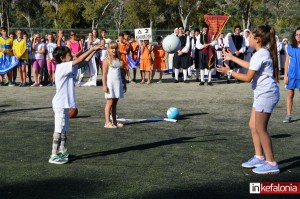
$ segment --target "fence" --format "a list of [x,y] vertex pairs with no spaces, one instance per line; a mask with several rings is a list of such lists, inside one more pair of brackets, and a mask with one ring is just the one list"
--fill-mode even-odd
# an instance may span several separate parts
[[[30,29],[26,27],[27,28],[22,28],[20,29],[25,30],[28,34],[35,33],[39,33],[43,36],[44,35],[46,35],[46,33],[57,32],[57,29],[37,28],[31,28],[31,32]],[[280,40],[287,37],[289,40],[292,33],[296,28],[297,27],[288,27],[290,28],[276,29],[276,30]],[[154,39],[158,36],[162,36],[164,37],[174,32],[174,29],[152,29],[152,34]],[[66,37],[70,31],[74,31],[78,36],[83,36],[87,37],[88,32],[92,30],[87,28],[85,29],[64,29]],[[112,39],[117,38],[118,34],[118,30],[114,29],[107,29],[107,36]],[[226,27],[223,31],[224,33],[233,32],[233,28],[228,28]],[[130,30],[121,29],[120,32],[129,31],[133,33],[134,33],[134,29]],[[17,28],[12,27],[14,28],[10,28],[10,32],[15,32]],[[100,28],[99,31],[101,31]]]

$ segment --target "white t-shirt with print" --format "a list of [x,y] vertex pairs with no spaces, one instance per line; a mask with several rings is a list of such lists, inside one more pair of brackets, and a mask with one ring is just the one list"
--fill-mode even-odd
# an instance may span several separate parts
[[50,59],[54,58],[53,57],[53,55],[52,55],[54,50],[57,46],[57,44],[55,43],[47,43],[46,48],[47,48],[47,52]]
[[64,62],[56,65],[55,78],[56,89],[56,93],[52,101],[53,108],[76,108],[75,87],[74,89],[73,72],[72,61],[68,62]]
[[279,88],[273,74],[274,69],[273,68],[273,63],[270,52],[267,49],[261,48],[253,55],[250,61],[249,69],[252,70],[256,71],[256,72],[251,82],[252,89],[254,90],[254,97],[256,98],[260,96],[267,98],[268,97],[273,97],[275,93],[277,95],[279,92]]
[[[39,51],[43,48],[41,47],[45,47],[45,44],[42,42],[35,44],[34,47],[34,51]],[[44,54],[40,53],[33,52],[33,57],[31,58],[36,59],[44,59]]]

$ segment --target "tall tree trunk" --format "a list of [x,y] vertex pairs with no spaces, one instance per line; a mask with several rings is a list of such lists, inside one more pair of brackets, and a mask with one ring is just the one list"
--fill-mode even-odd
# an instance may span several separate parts
[[92,22],[92,31],[94,29],[94,25],[95,19],[93,19]]

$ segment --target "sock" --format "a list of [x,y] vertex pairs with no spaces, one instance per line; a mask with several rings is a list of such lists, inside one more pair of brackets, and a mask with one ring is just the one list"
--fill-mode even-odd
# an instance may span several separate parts
[[264,160],[264,156],[261,156],[255,155],[256,158],[260,160]]
[[205,82],[204,78],[204,74],[205,72],[202,68],[200,71],[201,82]]
[[179,74],[179,69],[175,69],[175,79],[178,80]]
[[56,155],[57,153],[57,151],[61,141],[61,134],[56,132],[54,132],[53,137],[52,151],[52,155]]
[[192,73],[191,68],[190,66],[187,70],[188,72],[188,76],[192,76]]
[[198,69],[196,69],[196,78],[199,79],[199,74],[200,70]]
[[62,133],[61,136],[61,141],[59,149],[60,152],[63,152],[65,149],[65,147],[67,139],[66,133]]
[[211,70],[208,70],[208,82],[211,82]]
[[187,80],[187,69],[183,69],[184,82],[185,81]]
[[272,166],[276,166],[277,164],[277,162],[273,162],[265,161]]

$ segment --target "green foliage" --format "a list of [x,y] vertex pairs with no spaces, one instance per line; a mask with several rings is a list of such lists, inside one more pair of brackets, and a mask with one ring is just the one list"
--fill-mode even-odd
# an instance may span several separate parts
[[[243,25],[242,18],[243,14],[245,18],[244,23],[246,24],[248,18],[250,18],[250,26],[260,24],[268,24],[273,25],[278,29],[299,26],[300,17],[298,13],[300,6],[299,0],[207,0],[126,0],[122,1],[118,0],[27,0],[26,3],[22,0],[1,0],[0,5],[0,12],[2,15],[2,21],[3,25],[13,27],[27,27],[29,26],[42,28],[44,27],[57,29],[60,28],[90,28],[92,25],[107,29],[115,29],[118,22],[118,28],[125,29],[132,29],[142,27],[148,27],[152,25],[153,29],[172,29],[182,23],[182,18],[187,17],[187,27],[200,27],[204,21],[203,16],[208,13],[221,15],[226,14],[232,15],[227,25],[226,29],[230,29],[237,24]],[[31,20],[29,25],[28,19]],[[189,11],[191,13],[188,17]]]

